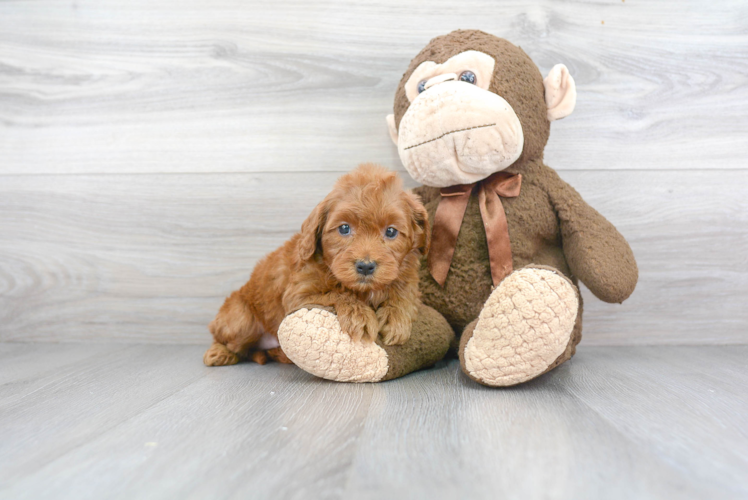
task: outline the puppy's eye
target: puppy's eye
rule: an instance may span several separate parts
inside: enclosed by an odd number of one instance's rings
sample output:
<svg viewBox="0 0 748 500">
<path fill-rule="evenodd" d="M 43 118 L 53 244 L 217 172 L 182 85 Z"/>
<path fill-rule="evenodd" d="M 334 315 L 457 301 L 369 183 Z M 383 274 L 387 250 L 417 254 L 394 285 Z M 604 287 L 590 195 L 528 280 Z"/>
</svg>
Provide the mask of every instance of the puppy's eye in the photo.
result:
<svg viewBox="0 0 748 500">
<path fill-rule="evenodd" d="M 389 239 L 394 239 L 398 234 L 398 230 L 393 227 L 388 227 L 385 232 L 385 237 Z"/>
<path fill-rule="evenodd" d="M 465 82 L 476 85 L 477 80 L 476 75 L 471 71 L 468 70 L 461 73 L 459 77 L 459 80 Z"/>
<path fill-rule="evenodd" d="M 351 229 L 349 225 L 347 224 L 343 224 L 337 228 L 340 235 L 346 236 L 350 234 L 351 233 Z"/>
<path fill-rule="evenodd" d="M 423 80 L 419 82 L 417 89 L 419 94 L 423 92 L 425 89 L 425 85 L 427 81 L 428 80 Z"/>
</svg>

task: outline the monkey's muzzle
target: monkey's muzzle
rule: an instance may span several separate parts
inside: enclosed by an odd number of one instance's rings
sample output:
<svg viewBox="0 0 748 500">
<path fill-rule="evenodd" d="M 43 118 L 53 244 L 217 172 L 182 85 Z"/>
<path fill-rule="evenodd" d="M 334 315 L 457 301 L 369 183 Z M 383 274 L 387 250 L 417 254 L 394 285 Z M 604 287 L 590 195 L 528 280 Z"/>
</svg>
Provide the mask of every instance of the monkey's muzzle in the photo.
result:
<svg viewBox="0 0 748 500">
<path fill-rule="evenodd" d="M 506 100 L 496 94 L 465 82 L 447 81 L 434 86 L 421 93 L 412 103 L 400 122 L 399 129 L 398 151 L 404 166 L 415 180 L 432 187 L 443 187 L 477 182 L 498 171 L 505 169 L 517 160 L 522 152 L 524 139 L 521 124 L 513 109 Z"/>
</svg>

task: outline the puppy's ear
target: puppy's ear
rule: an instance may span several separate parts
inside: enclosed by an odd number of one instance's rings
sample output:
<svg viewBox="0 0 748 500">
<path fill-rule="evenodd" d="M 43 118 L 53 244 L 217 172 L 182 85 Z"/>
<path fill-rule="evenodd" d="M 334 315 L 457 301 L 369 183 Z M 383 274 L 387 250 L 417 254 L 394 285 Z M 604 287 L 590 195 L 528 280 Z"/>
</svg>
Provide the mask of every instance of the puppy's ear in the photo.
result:
<svg viewBox="0 0 748 500">
<path fill-rule="evenodd" d="M 430 225 L 428 219 L 428 214 L 419 197 L 411 192 L 407 191 L 402 193 L 411 213 L 411 219 L 415 237 L 414 240 L 418 250 L 423 255 L 427 255 L 430 247 L 431 234 Z"/>
<path fill-rule="evenodd" d="M 310 259 L 315 254 L 327 216 L 327 199 L 318 204 L 303 223 L 300 231 L 301 237 L 298 247 L 299 251 L 299 257 L 302 262 Z"/>
</svg>

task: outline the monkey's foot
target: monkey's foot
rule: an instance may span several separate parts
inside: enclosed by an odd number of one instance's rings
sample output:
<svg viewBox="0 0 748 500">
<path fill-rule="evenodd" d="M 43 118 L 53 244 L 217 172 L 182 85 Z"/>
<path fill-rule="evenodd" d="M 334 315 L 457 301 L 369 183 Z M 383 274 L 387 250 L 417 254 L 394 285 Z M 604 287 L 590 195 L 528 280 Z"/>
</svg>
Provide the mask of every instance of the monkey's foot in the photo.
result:
<svg viewBox="0 0 748 500">
<path fill-rule="evenodd" d="M 575 286 L 565 277 L 555 270 L 535 267 L 521 269 L 508 275 L 491 294 L 485 304 L 477 320 L 466 327 L 461 339 L 459 353 L 462 369 L 472 379 L 484 385 L 493 386 L 509 386 L 528 381 L 546 372 L 566 349 L 570 341 L 579 305 L 578 293 Z"/>
<path fill-rule="evenodd" d="M 278 338 L 283 350 L 290 360 L 305 371 L 321 378 L 342 382 L 377 382 L 383 379 L 388 372 L 388 356 L 386 351 L 375 342 L 354 342 L 348 334 L 342 331 L 336 315 L 324 309 L 310 308 L 303 308 L 292 313 L 285 318 L 278 329 Z"/>
</svg>

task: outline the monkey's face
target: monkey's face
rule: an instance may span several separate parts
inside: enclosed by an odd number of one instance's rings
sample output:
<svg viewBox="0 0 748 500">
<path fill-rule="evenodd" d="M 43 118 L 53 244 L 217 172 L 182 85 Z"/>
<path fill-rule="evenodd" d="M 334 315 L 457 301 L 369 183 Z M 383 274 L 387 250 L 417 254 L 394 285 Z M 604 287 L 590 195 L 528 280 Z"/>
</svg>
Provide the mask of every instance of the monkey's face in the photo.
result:
<svg viewBox="0 0 748 500">
<path fill-rule="evenodd" d="M 442 64 L 427 61 L 420 64 L 406 82 L 405 87 L 410 106 L 400 122 L 398 146 L 399 155 L 412 177 L 425 184 L 438 187 L 474 183 L 514 163 L 522 153 L 523 143 L 522 125 L 513 109 L 505 99 L 489 90 L 495 64 L 494 57 L 476 51 L 466 51 L 451 58 Z"/>
<path fill-rule="evenodd" d="M 397 125 L 394 114 L 387 117 L 391 134 L 405 168 L 414 179 L 428 186 L 439 187 L 474 183 L 511 166 L 522 156 L 528 132 L 534 155 L 540 140 L 545 144 L 549 121 L 568 115 L 573 108 L 575 99 L 574 83 L 564 65 L 557 65 L 544 83 L 537 68 L 521 50 L 505 41 L 481 32 L 456 32 L 447 36 L 451 50 L 438 46 L 438 37 L 414 60 L 417 65 L 405 75 L 398 91 L 396 105 L 405 108 Z M 501 53 L 491 54 L 477 50 L 455 50 L 454 46 L 468 48 L 470 43 L 461 43 L 459 36 L 465 33 L 477 33 L 490 42 L 477 44 L 482 48 Z M 475 40 L 476 35 L 467 35 L 468 40 Z"/>
</svg>

